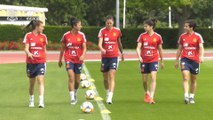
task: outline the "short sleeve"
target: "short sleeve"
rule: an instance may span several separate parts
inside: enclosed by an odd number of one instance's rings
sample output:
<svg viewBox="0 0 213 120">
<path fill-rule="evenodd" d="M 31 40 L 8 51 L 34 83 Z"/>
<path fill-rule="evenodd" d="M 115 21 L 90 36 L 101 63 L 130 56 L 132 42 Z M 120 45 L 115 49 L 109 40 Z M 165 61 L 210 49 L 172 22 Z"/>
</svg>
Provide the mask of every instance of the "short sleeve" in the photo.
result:
<svg viewBox="0 0 213 120">
<path fill-rule="evenodd" d="M 85 34 L 83 32 L 82 37 L 83 41 L 81 42 L 86 43 L 87 42 Z"/>
<path fill-rule="evenodd" d="M 159 45 L 163 44 L 163 40 L 160 34 L 159 36 L 158 45 Z"/>
<path fill-rule="evenodd" d="M 60 41 L 63 43 L 65 43 L 65 35 L 63 35 Z"/>
<path fill-rule="evenodd" d="M 47 46 L 48 42 L 46 35 L 44 35 L 45 46 L 46 44 Z"/>
<path fill-rule="evenodd" d="M 199 43 L 204 43 L 203 37 L 199 34 L 198 37 L 198 43 L 201 44 Z"/>
<path fill-rule="evenodd" d="M 140 43 L 138 42 L 142 43 L 142 34 L 138 37 L 137 42 Z"/>
<path fill-rule="evenodd" d="M 104 37 L 102 31 L 103 33 L 103 29 L 101 29 L 98 34 L 98 38 L 103 38 Z"/>
<path fill-rule="evenodd" d="M 182 40 L 182 36 L 180 36 L 178 42 L 178 44 L 182 45 L 183 44 Z"/>
<path fill-rule="evenodd" d="M 23 41 L 24 44 L 29 44 L 29 39 L 28 34 L 26 34 Z"/>
</svg>

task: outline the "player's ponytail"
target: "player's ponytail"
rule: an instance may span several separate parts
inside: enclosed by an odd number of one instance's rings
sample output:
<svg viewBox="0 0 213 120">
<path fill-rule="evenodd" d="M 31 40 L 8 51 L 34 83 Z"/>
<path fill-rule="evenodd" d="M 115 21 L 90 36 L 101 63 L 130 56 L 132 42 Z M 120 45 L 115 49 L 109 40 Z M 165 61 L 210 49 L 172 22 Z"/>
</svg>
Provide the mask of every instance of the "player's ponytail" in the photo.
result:
<svg viewBox="0 0 213 120">
<path fill-rule="evenodd" d="M 80 21 L 80 20 L 74 17 L 71 17 L 70 20 L 70 25 L 72 28 L 77 25 L 77 23 L 81 22 Z"/>
<path fill-rule="evenodd" d="M 34 31 L 37 26 L 41 26 L 39 25 L 44 23 L 43 22 L 39 20 L 34 20 L 30 21 L 30 22 L 26 27 L 25 26 L 23 30 L 31 30 L 32 31 L 33 29 Z"/>
<path fill-rule="evenodd" d="M 148 26 L 153 26 L 153 29 L 155 29 L 157 21 L 157 19 L 153 18 L 151 19 L 146 20 L 145 19 L 144 24 L 150 25 Z"/>
</svg>

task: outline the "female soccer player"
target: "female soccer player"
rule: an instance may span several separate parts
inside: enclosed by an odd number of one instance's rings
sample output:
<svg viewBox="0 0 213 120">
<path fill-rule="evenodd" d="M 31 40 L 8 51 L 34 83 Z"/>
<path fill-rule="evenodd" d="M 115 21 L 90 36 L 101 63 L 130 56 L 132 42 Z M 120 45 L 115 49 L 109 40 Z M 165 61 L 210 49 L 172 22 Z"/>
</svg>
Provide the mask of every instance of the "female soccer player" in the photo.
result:
<svg viewBox="0 0 213 120">
<path fill-rule="evenodd" d="M 163 43 L 161 35 L 157 34 L 159 33 L 154 32 L 156 21 L 155 19 L 151 19 L 153 20 L 148 20 L 144 21 L 144 28 L 146 32 L 141 34 L 138 39 L 137 42 L 138 42 L 137 47 L 136 49 L 140 64 L 141 74 L 142 72 L 143 85 L 145 92 L 145 94 L 144 101 L 150 104 L 154 104 L 154 95 L 156 87 L 156 82 L 158 66 L 159 54 L 160 56 L 160 62 L 161 68 L 164 68 L 163 55 L 163 50 L 162 45 Z M 151 75 L 151 79 L 150 90 L 148 90 L 147 84 L 148 80 L 148 76 L 149 72 Z"/>
<path fill-rule="evenodd" d="M 77 90 L 79 86 L 80 82 L 80 75 L 82 68 L 82 64 L 85 58 L 86 50 L 86 39 L 84 33 L 80 32 L 82 25 L 81 27 L 81 22 L 79 19 L 75 18 L 71 18 L 70 22 L 71 26 L 71 30 L 65 33 L 62 38 L 61 41 L 61 47 L 58 65 L 59 65 L 60 68 L 62 65 L 62 57 L 64 56 L 65 61 L 66 65 L 66 69 L 68 74 L 69 79 L 68 84 L 69 92 L 70 94 L 71 104 L 74 104 L 73 105 L 77 103 Z"/>
<path fill-rule="evenodd" d="M 33 20 L 24 28 L 27 29 L 29 28 L 33 31 L 26 34 L 23 43 L 25 44 L 25 48 L 24 50 L 26 54 L 27 71 L 27 75 L 29 78 L 30 85 L 29 86 L 29 95 L 30 93 L 29 107 L 34 107 L 34 87 L 36 79 L 38 81 L 39 91 L 39 108 L 44 108 L 44 76 L 46 69 L 46 50 L 47 40 L 46 35 L 42 34 L 44 27 L 43 22 L 39 20 Z"/>
<path fill-rule="evenodd" d="M 188 20 L 187 22 L 186 20 L 184 27 L 185 33 L 182 34 L 179 39 L 178 43 L 179 45 L 178 50 L 176 55 L 176 59 L 175 66 L 177 69 L 179 66 L 179 57 L 181 56 L 180 64 L 182 73 L 183 80 L 184 96 L 184 100 L 186 104 L 191 103 L 195 103 L 194 98 L 194 96 L 196 88 L 197 82 L 196 84 L 197 74 L 199 74 L 200 68 L 200 67 L 199 63 L 204 61 L 204 49 L 203 44 L 204 42 L 202 36 L 194 31 L 196 26 L 196 23 L 192 20 Z M 189 86 L 188 82 L 190 78 L 191 76 L 190 94 L 189 93 Z"/>
<path fill-rule="evenodd" d="M 114 92 L 115 84 L 115 77 L 116 71 L 118 67 L 119 61 L 118 56 L 119 58 L 119 50 L 121 54 L 122 61 L 124 60 L 123 49 L 120 38 L 121 37 L 121 33 L 120 29 L 113 26 L 114 24 L 114 20 L 113 16 L 110 15 L 106 17 L 106 27 L 105 27 L 100 30 L 98 35 L 99 41 L 98 45 L 102 55 L 101 66 L 101 72 L 103 72 L 104 85 L 107 93 L 107 98 L 106 102 L 109 104 L 112 104 L 113 92 Z"/>
</svg>

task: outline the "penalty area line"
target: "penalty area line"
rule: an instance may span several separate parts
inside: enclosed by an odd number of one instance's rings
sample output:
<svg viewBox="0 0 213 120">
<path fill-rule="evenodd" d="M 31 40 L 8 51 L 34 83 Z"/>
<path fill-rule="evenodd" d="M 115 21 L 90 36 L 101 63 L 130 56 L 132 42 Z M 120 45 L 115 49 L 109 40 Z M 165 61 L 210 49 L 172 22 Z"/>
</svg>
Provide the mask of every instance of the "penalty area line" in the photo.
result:
<svg viewBox="0 0 213 120">
<path fill-rule="evenodd" d="M 102 100 L 96 100 L 97 103 L 101 114 L 103 120 L 111 120 L 111 118 L 109 114 L 111 113 L 105 106 Z M 88 80 L 92 79 L 88 69 L 87 68 L 85 62 L 83 65 L 83 69 L 88 79 Z M 98 91 L 95 89 L 92 90 L 95 92 L 95 93 L 97 97 L 100 97 Z M 92 82 L 91 81 L 91 85 L 95 87 L 96 88 L 94 83 Z"/>
</svg>

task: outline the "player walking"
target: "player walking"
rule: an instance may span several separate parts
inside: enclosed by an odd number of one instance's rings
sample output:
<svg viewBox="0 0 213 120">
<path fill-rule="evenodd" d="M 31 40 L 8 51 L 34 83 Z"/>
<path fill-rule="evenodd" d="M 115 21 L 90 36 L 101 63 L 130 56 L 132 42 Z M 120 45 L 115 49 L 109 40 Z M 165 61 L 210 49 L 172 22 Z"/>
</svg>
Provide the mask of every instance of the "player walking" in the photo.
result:
<svg viewBox="0 0 213 120">
<path fill-rule="evenodd" d="M 64 55 L 64 59 L 66 64 L 66 68 L 69 79 L 68 86 L 70 95 L 71 103 L 73 105 L 77 103 L 77 92 L 80 82 L 80 75 L 82 68 L 82 64 L 85 58 L 86 50 L 86 39 L 84 33 L 80 32 L 82 25 L 81 27 L 81 22 L 79 19 L 75 18 L 71 18 L 70 22 L 71 26 L 71 30 L 65 33 L 62 38 L 61 41 L 61 47 L 58 65 L 59 65 L 60 68 L 62 65 L 62 58 Z"/>
<path fill-rule="evenodd" d="M 184 96 L 184 100 L 186 104 L 191 103 L 195 103 L 194 98 L 196 88 L 197 84 L 196 80 L 197 78 L 197 74 L 199 74 L 200 68 L 200 63 L 204 61 L 204 49 L 203 44 L 204 42 L 202 36 L 198 33 L 194 31 L 196 27 L 196 23 L 192 20 L 189 20 L 185 22 L 184 27 L 185 33 L 182 34 L 179 39 L 178 43 L 179 45 L 178 50 L 176 55 L 176 59 L 175 66 L 177 69 L 179 66 L 179 57 L 181 56 L 180 64 L 182 73 L 183 80 Z M 189 92 L 189 82 L 188 84 L 189 79 L 191 79 L 190 91 L 190 95 Z"/>
<path fill-rule="evenodd" d="M 26 60 L 27 66 L 26 64 L 27 75 L 29 78 L 29 83 L 30 81 L 29 88 L 29 93 L 30 97 L 29 102 L 29 107 L 34 107 L 34 88 L 36 79 L 38 81 L 39 91 L 39 108 L 44 108 L 44 77 L 46 69 L 46 51 L 47 39 L 45 34 L 42 34 L 44 27 L 43 22 L 39 20 L 33 20 L 24 28 L 26 29 L 30 28 L 31 30 L 31 32 L 27 33 L 25 36 L 23 43 L 25 44 L 25 48 L 24 50 L 26 54 Z"/>
<path fill-rule="evenodd" d="M 115 77 L 116 71 L 118 67 L 119 61 L 119 52 L 120 50 L 122 60 L 124 60 L 123 49 L 120 38 L 121 37 L 121 33 L 120 29 L 113 26 L 114 24 L 114 20 L 113 16 L 110 16 L 110 15 L 106 17 L 106 27 L 105 27 L 100 30 L 98 35 L 99 41 L 98 45 L 101 52 L 102 57 L 101 62 L 101 71 L 103 74 L 104 84 L 107 94 L 107 99 L 106 101 L 108 104 L 112 104 L 113 92 L 114 92 L 115 84 Z"/>
<path fill-rule="evenodd" d="M 140 64 L 141 74 L 142 72 L 143 85 L 145 93 L 144 101 L 150 104 L 154 104 L 154 95 L 156 87 L 156 83 L 158 67 L 159 54 L 160 56 L 160 62 L 161 68 L 164 68 L 163 55 L 163 50 L 162 45 L 163 43 L 161 35 L 157 34 L 159 33 L 154 32 L 156 21 L 155 19 L 151 19 L 153 20 L 148 20 L 144 21 L 144 28 L 146 32 L 141 34 L 138 39 L 137 42 L 138 42 L 137 47 L 136 49 Z M 148 90 L 148 78 L 149 72 L 151 75 L 151 79 L 150 90 Z"/>
</svg>

